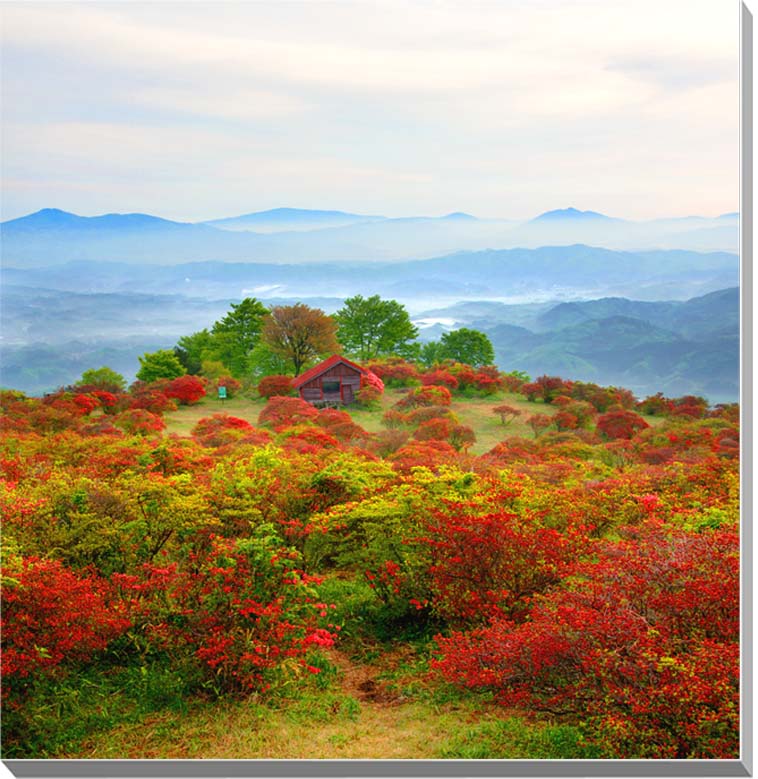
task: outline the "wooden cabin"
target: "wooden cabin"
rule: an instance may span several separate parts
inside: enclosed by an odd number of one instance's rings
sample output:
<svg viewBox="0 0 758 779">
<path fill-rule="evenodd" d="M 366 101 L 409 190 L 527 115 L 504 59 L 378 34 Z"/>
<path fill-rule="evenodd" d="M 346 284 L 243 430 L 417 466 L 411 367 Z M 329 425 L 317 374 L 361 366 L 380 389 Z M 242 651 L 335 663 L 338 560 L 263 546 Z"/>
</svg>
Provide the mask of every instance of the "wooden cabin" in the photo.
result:
<svg viewBox="0 0 758 779">
<path fill-rule="evenodd" d="M 353 402 L 360 388 L 361 376 L 368 374 L 367 370 L 345 358 L 338 355 L 333 356 L 313 367 L 292 381 L 293 388 L 297 389 L 301 399 L 317 405 L 338 404 L 347 405 Z"/>
</svg>

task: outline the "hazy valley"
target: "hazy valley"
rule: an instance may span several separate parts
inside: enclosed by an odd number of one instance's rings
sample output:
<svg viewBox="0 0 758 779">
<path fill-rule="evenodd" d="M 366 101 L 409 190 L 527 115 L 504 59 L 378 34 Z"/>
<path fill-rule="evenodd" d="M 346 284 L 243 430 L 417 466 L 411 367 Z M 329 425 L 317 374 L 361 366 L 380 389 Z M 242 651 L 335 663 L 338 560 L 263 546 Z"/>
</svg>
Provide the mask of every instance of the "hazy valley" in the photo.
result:
<svg viewBox="0 0 758 779">
<path fill-rule="evenodd" d="M 359 294 L 395 299 L 406 306 L 420 330 L 420 341 L 437 338 L 443 331 L 467 325 L 488 333 L 500 367 L 626 386 L 637 393 L 702 394 L 714 401 L 735 400 L 738 394 L 738 299 L 737 214 L 635 222 L 572 209 L 548 212 L 528 221 L 484 220 L 459 212 L 444 217 L 393 219 L 342 212 L 280 209 L 190 225 L 141 214 L 82 217 L 52 208 L 0 224 L 3 251 L 2 284 L 3 385 L 38 394 L 70 382 L 93 364 L 109 364 L 131 379 L 136 372 L 138 355 L 150 349 L 173 346 L 179 337 L 212 324 L 232 302 L 252 295 L 269 304 L 305 301 L 333 314 L 348 296 Z"/>
</svg>

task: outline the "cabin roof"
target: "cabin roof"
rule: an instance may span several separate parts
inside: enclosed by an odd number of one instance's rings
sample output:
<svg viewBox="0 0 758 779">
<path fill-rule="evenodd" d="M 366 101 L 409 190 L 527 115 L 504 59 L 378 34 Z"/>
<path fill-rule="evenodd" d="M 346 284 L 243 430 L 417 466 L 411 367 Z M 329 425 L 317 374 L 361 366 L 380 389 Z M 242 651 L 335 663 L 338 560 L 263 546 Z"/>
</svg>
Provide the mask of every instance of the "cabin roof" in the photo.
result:
<svg viewBox="0 0 758 779">
<path fill-rule="evenodd" d="M 292 380 L 292 386 L 296 389 L 307 383 L 333 367 L 341 363 L 345 364 L 354 369 L 362 374 L 367 374 L 368 370 L 362 367 L 342 356 L 338 355 L 333 355 Z"/>
</svg>

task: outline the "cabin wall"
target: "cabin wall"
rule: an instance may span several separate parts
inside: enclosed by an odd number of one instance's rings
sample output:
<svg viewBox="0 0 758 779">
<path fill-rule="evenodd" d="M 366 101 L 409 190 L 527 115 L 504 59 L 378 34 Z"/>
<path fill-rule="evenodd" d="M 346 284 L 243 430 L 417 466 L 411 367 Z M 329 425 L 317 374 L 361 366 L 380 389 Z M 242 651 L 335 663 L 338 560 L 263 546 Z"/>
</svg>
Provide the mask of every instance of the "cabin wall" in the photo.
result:
<svg viewBox="0 0 758 779">
<path fill-rule="evenodd" d="M 335 402 L 342 402 L 344 391 L 323 391 L 323 382 L 334 382 L 339 381 L 342 387 L 348 386 L 352 388 L 353 399 L 359 390 L 361 374 L 346 364 L 338 364 L 300 387 L 300 397 L 308 402 L 318 402 L 322 401 Z"/>
</svg>

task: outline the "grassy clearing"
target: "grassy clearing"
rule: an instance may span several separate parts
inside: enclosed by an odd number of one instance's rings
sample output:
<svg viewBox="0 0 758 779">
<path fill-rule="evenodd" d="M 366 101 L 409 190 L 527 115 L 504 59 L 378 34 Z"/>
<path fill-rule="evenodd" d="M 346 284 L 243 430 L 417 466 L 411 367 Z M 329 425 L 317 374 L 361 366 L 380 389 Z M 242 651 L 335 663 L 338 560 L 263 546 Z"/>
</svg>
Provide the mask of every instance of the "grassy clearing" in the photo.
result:
<svg viewBox="0 0 758 779">
<path fill-rule="evenodd" d="M 519 394 L 499 393 L 488 397 L 454 397 L 451 408 L 460 422 L 473 428 L 477 439 L 470 451 L 474 454 L 483 454 L 505 438 L 515 436 L 533 438 L 533 433 L 526 422 L 530 415 L 537 413 L 552 415 L 558 410 L 542 403 L 529 403 Z M 180 407 L 175 411 L 165 415 L 166 433 L 187 436 L 200 419 L 219 413 L 224 413 L 244 419 L 257 426 L 258 415 L 265 405 L 265 399 L 239 395 L 223 402 L 214 397 L 206 397 L 197 405 Z M 356 423 L 372 434 L 385 429 L 381 416 L 406 394 L 404 390 L 390 389 L 384 393 L 379 408 L 368 410 L 355 405 L 346 408 Z M 503 425 L 492 409 L 504 403 L 520 409 L 523 413 L 508 425 Z"/>
<path fill-rule="evenodd" d="M 559 409 L 541 402 L 529 402 L 521 395 L 514 393 L 500 393 L 491 396 L 481 397 L 474 396 L 470 397 L 453 396 L 452 410 L 461 424 L 468 425 L 475 431 L 476 441 L 469 451 L 475 455 L 484 454 L 506 438 L 515 437 L 534 438 L 533 432 L 527 423 L 529 417 L 535 414 L 554 415 Z M 179 407 L 176 411 L 163 416 L 167 424 L 166 433 L 188 436 L 199 420 L 217 413 L 224 413 L 244 419 L 257 426 L 258 415 L 265 405 L 265 399 L 240 395 L 222 402 L 215 397 L 206 397 L 197 405 Z M 406 394 L 403 389 L 388 389 L 382 397 L 380 407 L 373 409 L 365 409 L 355 405 L 346 408 L 356 423 L 372 434 L 386 429 L 381 421 L 384 413 Z M 499 416 L 492 411 L 495 407 L 504 403 L 520 410 L 521 414 L 508 424 L 503 426 Z M 664 421 L 662 417 L 644 416 L 650 426 L 657 426 Z"/>
<path fill-rule="evenodd" d="M 505 439 L 511 437 L 534 438 L 533 432 L 526 422 L 529 417 L 538 413 L 552 416 L 559 410 L 548 404 L 527 402 L 521 395 L 510 393 L 499 393 L 494 396 L 454 398 L 451 408 L 458 418 L 461 424 L 468 425 L 475 431 L 476 441 L 470 450 L 472 454 L 483 454 Z M 503 425 L 499 416 L 492 412 L 494 408 L 504 403 L 520 410 L 521 414 L 508 424 Z"/>
</svg>

